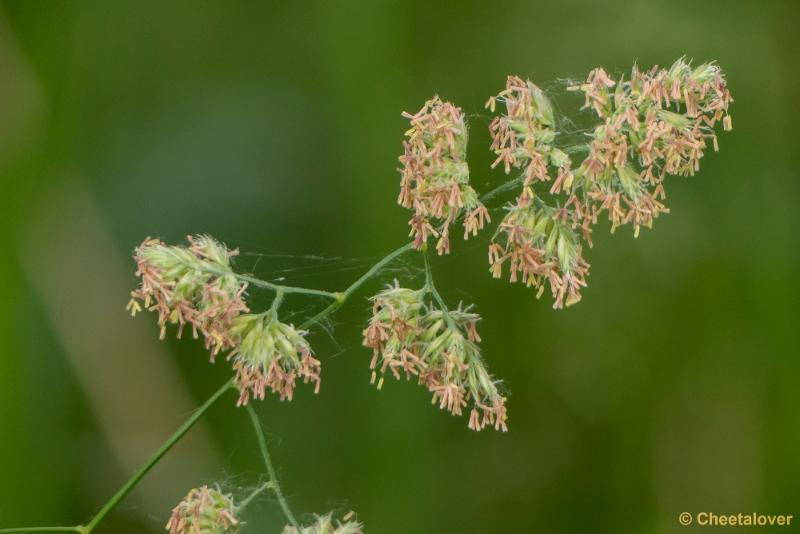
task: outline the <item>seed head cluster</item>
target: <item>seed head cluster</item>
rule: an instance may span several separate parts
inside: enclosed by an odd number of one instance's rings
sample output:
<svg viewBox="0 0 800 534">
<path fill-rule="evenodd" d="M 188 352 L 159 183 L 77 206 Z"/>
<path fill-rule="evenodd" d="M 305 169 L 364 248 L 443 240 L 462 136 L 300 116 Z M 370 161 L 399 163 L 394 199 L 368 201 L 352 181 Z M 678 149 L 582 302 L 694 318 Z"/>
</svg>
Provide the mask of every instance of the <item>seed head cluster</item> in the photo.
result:
<svg viewBox="0 0 800 534">
<path fill-rule="evenodd" d="M 476 327 L 480 317 L 467 309 L 445 310 L 425 302 L 427 289 L 414 290 L 401 287 L 395 282 L 372 298 L 373 312 L 368 326 L 363 332 L 363 345 L 374 350 L 370 366 L 372 373 L 372 382 L 382 387 L 386 372 L 398 379 L 414 377 L 432 393 L 432 402 L 453 415 L 461 415 L 464 408 L 471 404 L 469 427 L 477 431 L 490 424 L 498 430 L 507 431 L 505 399 L 498 391 L 497 383 L 487 371 L 478 346 L 479 338 Z"/>
<path fill-rule="evenodd" d="M 710 141 L 715 151 L 719 148 L 714 126 L 721 120 L 724 130 L 730 130 L 732 126 L 728 108 L 732 100 L 726 81 L 719 67 L 711 63 L 704 63 L 694 68 L 682 57 L 668 69 L 653 68 L 643 73 L 634 65 L 629 80 L 614 80 L 601 68 L 593 69 L 585 82 L 569 89 L 584 92 L 586 108 L 591 108 L 603 122 L 595 128 L 590 137 L 589 154 L 576 171 L 571 187 L 565 188 L 578 198 L 568 217 L 576 219 L 595 219 L 600 212 L 606 211 L 613 227 L 631 223 L 637 236 L 641 226 L 651 228 L 655 218 L 669 211 L 661 202 L 665 197 L 663 182 L 666 175 L 694 175 Z"/>
<path fill-rule="evenodd" d="M 251 396 L 263 400 L 267 388 L 278 395 L 281 400 L 292 400 L 296 381 L 299 376 L 305 384 L 312 381 L 315 385 L 314 392 L 319 393 L 321 364 L 314 356 L 310 346 L 304 337 L 307 332 L 296 329 L 291 325 L 279 321 L 275 312 L 271 310 L 261 314 L 245 314 L 234 319 L 230 334 L 236 341 L 236 347 L 229 353 L 228 358 L 233 360 L 233 368 L 236 372 L 235 383 L 240 392 L 239 405 L 245 405 Z"/>
<path fill-rule="evenodd" d="M 307 333 L 279 321 L 275 311 L 251 315 L 245 300 L 246 283 L 240 281 L 230 266 L 230 258 L 239 253 L 207 236 L 188 236 L 189 246 L 169 246 L 156 239 L 147 239 L 135 251 L 136 273 L 141 279 L 140 287 L 133 292 L 128 308 L 134 315 L 143 308 L 157 312 L 163 340 L 168 324 L 178 324 L 178 338 L 188 324 L 195 338 L 202 334 L 213 361 L 219 352 L 226 352 L 236 374 L 234 382 L 240 393 L 238 405 L 245 405 L 251 396 L 263 400 L 267 388 L 284 400 L 292 399 L 297 378 L 315 383 L 315 393 L 319 391 L 321 366 L 304 337 Z"/>
<path fill-rule="evenodd" d="M 492 139 L 491 149 L 497 157 L 492 166 L 493 168 L 502 163 L 506 174 L 513 168 L 522 170 L 524 179 L 524 192 L 529 197 L 533 196 L 531 185 L 538 181 L 550 181 L 548 167 L 555 168 L 558 174 L 556 180 L 565 181 L 569 172 L 569 156 L 553 145 L 556 135 L 554 117 L 552 105 L 541 89 L 530 81 L 514 76 L 508 76 L 505 90 L 487 100 L 486 107 L 495 113 L 498 100 L 505 105 L 506 113 L 495 117 L 490 124 L 489 129 Z"/>
<path fill-rule="evenodd" d="M 490 123 L 492 149 L 497 156 L 494 166 L 502 163 L 506 174 L 513 168 L 522 169 L 523 185 L 515 203 L 509 206 L 489 248 L 491 271 L 496 278 L 502 275 L 504 265 L 508 262 L 511 281 L 519 280 L 543 292 L 543 282 L 548 281 L 557 308 L 579 302 L 590 266 L 583 257 L 581 240 L 592 246 L 592 229 L 601 213 L 607 213 L 612 232 L 619 226 L 630 223 L 637 237 L 641 227 L 651 227 L 655 218 L 669 210 L 663 203 L 665 196 L 663 181 L 666 175 L 694 175 L 710 141 L 716 151 L 718 143 L 714 127 L 719 120 L 727 131 L 732 127 L 728 107 L 732 101 L 724 76 L 717 65 L 706 63 L 694 68 L 682 58 L 667 69 L 652 68 L 644 73 L 633 67 L 630 79 L 615 81 L 601 68 L 592 70 L 586 81 L 568 89 L 585 93 L 585 104 L 603 121 L 589 133 L 590 142 L 582 147 L 588 154 L 576 169 L 566 151 L 554 146 L 558 135 L 550 101 L 534 83 L 510 76 L 505 90 L 486 103 L 493 112 L 499 102 L 505 105 L 505 111 Z M 550 187 L 539 195 L 535 191 L 538 182 L 550 182 Z"/>
<path fill-rule="evenodd" d="M 238 531 L 239 523 L 235 514 L 235 507 L 231 497 L 207 486 L 203 486 L 191 490 L 187 496 L 174 508 L 166 526 L 170 534 L 226 534 Z"/>
<path fill-rule="evenodd" d="M 583 94 L 585 108 L 600 123 L 587 130 L 585 143 L 567 144 L 551 101 L 535 83 L 509 75 L 504 89 L 485 104 L 495 115 L 489 126 L 495 162 L 506 174 L 519 173 L 517 198 L 508 205 L 488 248 L 491 274 L 538 288 L 537 297 L 549 289 L 557 309 L 580 301 L 590 267 L 584 256 L 584 243 L 591 247 L 593 229 L 603 215 L 608 217 L 612 230 L 629 223 L 636 235 L 667 210 L 663 180 L 668 175 L 694 175 L 708 147 L 718 150 L 717 123 L 731 130 L 729 107 L 733 100 L 721 69 L 711 62 L 694 67 L 682 57 L 666 70 L 655 67 L 643 72 L 634 66 L 628 78 L 613 79 L 602 67 L 592 70 L 585 81 L 568 87 Z M 188 246 L 169 246 L 157 239 L 146 239 L 134 252 L 140 283 L 127 306 L 133 315 L 144 309 L 156 312 L 162 339 L 169 324 L 176 325 L 179 338 L 187 325 L 195 338 L 202 336 L 213 360 L 222 351 L 232 363 L 241 406 L 272 391 L 282 400 L 292 400 L 298 378 L 319 390 L 321 366 L 305 337 L 307 333 L 279 320 L 276 308 L 283 296 L 279 285 L 263 284 L 279 293 L 268 313 L 252 314 L 245 299 L 249 277 L 234 273 L 230 261 L 239 252 L 203 235 L 188 237 Z M 363 345 L 373 349 L 372 382 L 382 386 L 385 375 L 416 380 L 430 391 L 435 404 L 457 416 L 470 406 L 469 427 L 477 431 L 488 425 L 506 431 L 505 400 L 482 360 L 476 326 L 480 317 L 468 308 L 447 309 L 427 272 L 427 283 L 420 289 L 407 289 L 396 282 L 372 298 L 373 314 L 363 334 Z M 429 238 L 434 237 L 439 255 L 450 253 L 450 226 L 462 221 L 465 240 L 490 222 L 489 213 L 470 184 L 467 157 L 468 130 L 462 109 L 434 95 L 416 114 L 402 113 L 411 122 L 403 143 L 399 204 L 414 211 L 409 223 L 415 249 L 426 249 Z"/>
<path fill-rule="evenodd" d="M 490 219 L 488 212 L 469 183 L 469 168 L 466 160 L 467 128 L 461 109 L 435 95 L 416 114 L 402 113 L 411 122 L 411 128 L 405 133 L 406 139 L 403 143 L 404 153 L 399 159 L 401 163 L 401 184 L 398 204 L 415 211 L 409 223 L 415 247 L 420 250 L 430 236 L 438 238 L 436 248 L 440 255 L 450 252 L 450 226 L 463 216 L 464 239 L 476 234 Z"/>
<path fill-rule="evenodd" d="M 554 299 L 554 307 L 559 308 L 579 301 L 590 265 L 584 260 L 580 240 L 571 225 L 556 217 L 556 210 L 549 208 L 534 192 L 534 184 L 552 180 L 559 188 L 572 182 L 569 156 L 553 144 L 556 136 L 552 105 L 539 87 L 515 76 L 508 76 L 505 90 L 487 102 L 487 107 L 494 111 L 498 101 L 505 105 L 506 111 L 493 119 L 489 127 L 492 138 L 492 149 L 497 156 L 494 165 L 503 164 L 506 174 L 513 168 L 521 169 L 523 178 L 522 190 L 513 204 L 507 207 L 507 212 L 494 235 L 489 248 L 489 261 L 493 277 L 502 277 L 503 265 L 508 265 L 511 282 L 520 280 L 528 286 L 537 287 L 539 297 L 548 283 Z"/>
<path fill-rule="evenodd" d="M 315 522 L 309 525 L 298 528 L 288 525 L 284 528 L 282 534 L 363 534 L 363 524 L 350 518 L 354 515 L 351 511 L 340 520 L 334 519 L 332 513 L 316 517 Z"/>
<path fill-rule="evenodd" d="M 241 313 L 249 311 L 244 298 L 247 284 L 239 281 L 230 267 L 230 259 L 238 254 L 238 250 L 231 250 L 207 235 L 187 236 L 189 246 L 169 246 L 157 239 L 148 238 L 135 249 L 134 256 L 137 265 L 136 276 L 141 279 L 140 287 L 132 292 L 128 308 L 133 315 L 144 309 L 157 312 L 161 340 L 165 337 L 168 324 L 178 324 L 178 338 L 182 335 L 185 327 L 190 325 L 194 338 L 202 335 L 213 360 L 218 353 L 233 348 L 236 344 L 230 334 L 231 322 Z"/>
</svg>

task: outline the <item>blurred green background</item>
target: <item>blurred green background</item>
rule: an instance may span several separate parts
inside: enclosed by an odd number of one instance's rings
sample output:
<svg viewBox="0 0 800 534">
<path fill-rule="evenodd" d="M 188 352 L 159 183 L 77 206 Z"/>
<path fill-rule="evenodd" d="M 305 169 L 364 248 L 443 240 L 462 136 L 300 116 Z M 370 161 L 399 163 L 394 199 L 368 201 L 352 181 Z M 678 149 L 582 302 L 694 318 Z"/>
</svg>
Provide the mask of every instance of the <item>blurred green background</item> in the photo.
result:
<svg viewBox="0 0 800 534">
<path fill-rule="evenodd" d="M 332 337 L 318 329 L 311 338 L 325 369 L 319 396 L 302 387 L 291 404 L 271 399 L 258 405 L 291 504 L 299 515 L 355 509 L 369 532 L 577 532 L 651 533 L 680 531 L 676 515 L 687 512 L 800 514 L 800 407 L 798 343 L 798 129 L 798 2 L 675 1 L 247 2 L 98 2 L 3 2 L 0 11 L 0 296 L 0 527 L 84 522 L 185 417 L 231 375 L 224 361 L 211 366 L 199 341 L 158 340 L 153 316 L 130 319 L 123 307 L 135 282 L 130 252 L 148 234 L 176 243 L 189 233 L 207 232 L 244 251 L 239 265 L 265 278 L 337 290 L 406 238 L 408 214 L 395 204 L 403 110 L 415 111 L 435 92 L 458 103 L 470 117 L 472 182 L 482 192 L 501 182 L 503 174 L 489 170 L 486 98 L 501 89 L 509 72 L 530 77 L 548 89 L 561 77 L 582 78 L 598 64 L 617 72 L 687 57 L 720 62 L 733 93 L 733 132 L 721 135 L 721 152 L 708 154 L 696 178 L 668 180 L 670 213 L 635 241 L 627 228 L 612 236 L 600 230 L 588 258 L 594 267 L 582 304 L 557 313 L 522 287 L 489 278 L 484 241 L 455 242 L 455 254 L 436 263 L 440 289 L 450 301 L 475 301 L 482 316 L 483 349 L 491 368 L 510 388 L 510 433 L 469 432 L 465 421 L 430 407 L 428 394 L 417 385 L 388 381 L 380 393 L 369 385 L 369 352 L 359 344 L 376 280 L 334 317 Z M 248 421 L 230 394 L 147 478 L 100 530 L 120 533 L 161 532 L 172 507 L 193 486 L 216 481 L 239 496 L 259 480 L 260 465 Z M 248 509 L 246 532 L 278 532 L 283 524 L 276 502 L 264 501 Z M 382 277 L 410 279 L 419 275 L 413 256 Z M 582 99 L 559 90 L 555 97 L 560 110 L 575 110 Z M 320 301 L 291 301 L 297 314 L 319 308 Z"/>
</svg>

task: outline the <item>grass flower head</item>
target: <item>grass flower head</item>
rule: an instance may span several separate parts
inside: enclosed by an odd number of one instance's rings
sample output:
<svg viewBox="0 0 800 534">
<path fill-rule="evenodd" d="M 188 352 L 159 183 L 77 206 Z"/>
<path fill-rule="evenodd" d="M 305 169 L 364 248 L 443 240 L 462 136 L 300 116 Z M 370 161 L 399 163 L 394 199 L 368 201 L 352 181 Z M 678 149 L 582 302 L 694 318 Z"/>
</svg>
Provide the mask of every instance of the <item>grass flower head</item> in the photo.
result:
<svg viewBox="0 0 800 534">
<path fill-rule="evenodd" d="M 405 134 L 404 153 L 399 159 L 401 163 L 401 190 L 397 202 L 404 207 L 415 210 L 409 223 L 415 248 L 421 249 L 430 236 L 437 237 L 436 251 L 441 255 L 450 252 L 450 225 L 463 216 L 464 238 L 474 235 L 490 220 L 488 212 L 469 183 L 469 168 L 466 160 L 467 128 L 461 109 L 435 95 L 416 114 L 402 113 L 410 121 L 411 127 Z"/>
<path fill-rule="evenodd" d="M 714 127 L 719 120 L 727 131 L 731 126 L 728 107 L 732 100 L 721 70 L 714 64 L 706 63 L 694 68 L 683 58 L 667 69 L 654 68 L 644 73 L 634 66 L 629 80 L 615 80 L 602 68 L 593 69 L 585 82 L 568 89 L 584 92 L 585 104 L 602 122 L 592 129 L 587 144 L 574 147 L 557 148 L 558 132 L 550 101 L 534 83 L 514 76 L 508 78 L 505 90 L 486 103 L 493 112 L 500 102 L 506 109 L 491 122 L 492 148 L 496 155 L 495 166 L 502 163 L 506 174 L 513 169 L 521 170 L 522 190 L 499 226 L 489 247 L 490 270 L 495 277 L 501 277 L 505 264 L 509 267 L 510 279 L 536 287 L 540 297 L 547 282 L 554 298 L 554 308 L 560 308 L 578 302 L 590 268 L 583 256 L 582 240 L 592 247 L 591 233 L 601 213 L 607 213 L 612 232 L 619 226 L 631 223 L 637 237 L 641 227 L 651 228 L 655 218 L 670 211 L 663 202 L 666 196 L 663 181 L 666 175 L 690 175 L 695 173 L 709 141 L 716 151 L 718 143 Z M 576 169 L 567 153 L 585 151 L 587 155 Z M 550 182 L 549 189 L 537 190 L 540 182 Z"/>
<path fill-rule="evenodd" d="M 419 384 L 424 385 L 432 394 L 432 402 L 453 415 L 462 415 L 464 407 L 472 406 L 469 427 L 478 431 L 488 424 L 499 430 L 507 430 L 505 400 L 498 390 L 496 381 L 491 377 L 483 361 L 478 344 L 480 340 L 476 326 L 481 317 L 467 309 L 446 310 L 424 301 L 427 289 L 414 290 L 400 287 L 396 282 L 372 298 L 373 310 L 369 325 L 363 332 L 364 345 L 374 350 L 370 366 L 373 384 L 379 373 L 378 388 L 382 387 L 387 372 L 396 379 L 416 377 Z"/>
<path fill-rule="evenodd" d="M 169 246 L 157 239 L 147 239 L 135 249 L 134 256 L 137 265 L 136 276 L 140 278 L 140 286 L 132 292 L 128 308 L 133 315 L 144 309 L 157 312 L 161 339 L 165 337 L 167 324 L 177 324 L 179 338 L 187 325 L 191 328 L 194 338 L 202 335 L 211 354 L 212 361 L 219 352 L 233 348 L 234 342 L 230 335 L 232 321 L 241 313 L 249 311 L 243 296 L 248 285 L 240 282 L 231 269 L 230 258 L 237 255 L 238 251 L 229 249 L 209 236 L 188 236 L 189 246 Z"/>
<path fill-rule="evenodd" d="M 191 490 L 187 496 L 174 508 L 166 527 L 170 534 L 226 534 L 238 531 L 239 523 L 235 514 L 235 507 L 231 496 L 223 494 L 218 490 L 203 486 Z"/>
<path fill-rule="evenodd" d="M 235 348 L 229 353 L 228 358 L 233 360 L 233 368 L 236 373 L 235 384 L 241 393 L 237 405 L 247 404 L 251 395 L 263 401 L 267 387 L 282 400 L 292 400 L 297 379 L 301 378 L 304 383 L 314 382 L 314 392 L 319 393 L 321 364 L 313 355 L 313 351 L 305 338 L 307 332 L 295 329 L 294 326 L 279 321 L 275 312 L 271 310 L 261 314 L 244 314 L 233 320 L 231 335 L 235 341 Z"/>
<path fill-rule="evenodd" d="M 716 123 L 721 120 L 724 130 L 730 130 L 732 125 L 728 109 L 732 99 L 724 76 L 719 67 L 712 63 L 704 63 L 694 68 L 682 57 L 668 69 L 653 68 L 642 72 L 634 65 L 629 80 L 614 80 L 602 69 L 593 69 L 585 82 L 569 89 L 584 92 L 586 107 L 591 108 L 602 121 L 590 135 L 589 154 L 576 171 L 572 188 L 583 197 L 583 215 L 593 217 L 605 211 L 614 228 L 631 223 L 637 236 L 642 226 L 650 228 L 657 216 L 670 212 L 662 202 L 665 197 L 663 182 L 666 175 L 694 175 L 699 169 L 699 164 L 709 143 L 717 150 Z"/>
</svg>

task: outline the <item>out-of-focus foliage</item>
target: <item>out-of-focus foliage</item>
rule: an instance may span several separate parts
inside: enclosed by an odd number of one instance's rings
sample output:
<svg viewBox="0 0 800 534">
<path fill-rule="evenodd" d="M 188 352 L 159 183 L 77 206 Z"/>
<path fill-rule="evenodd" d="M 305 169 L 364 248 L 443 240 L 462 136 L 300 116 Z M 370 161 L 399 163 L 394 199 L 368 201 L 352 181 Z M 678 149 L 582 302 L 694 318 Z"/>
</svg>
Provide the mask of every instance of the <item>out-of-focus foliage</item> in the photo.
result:
<svg viewBox="0 0 800 534">
<path fill-rule="evenodd" d="M 799 177 L 793 159 L 797 143 L 797 5 L 789 0 L 760 3 L 727 1 L 557 2 L 302 2 L 244 3 L 150 2 L 4 2 L 0 11 L 0 270 L 0 526 L 79 523 L 87 518 L 187 414 L 230 376 L 228 365 L 209 365 L 202 342 L 157 340 L 156 322 L 129 318 L 124 306 L 135 283 L 130 253 L 148 234 L 174 243 L 191 233 L 209 233 L 244 252 L 236 262 L 260 276 L 311 287 L 342 288 L 378 257 L 406 240 L 408 212 L 396 205 L 404 110 L 413 112 L 435 93 L 461 107 L 469 123 L 471 183 L 480 194 L 506 178 L 492 170 L 485 98 L 501 90 L 509 73 L 532 78 L 553 100 L 559 115 L 583 104 L 558 78 L 582 79 L 596 65 L 614 73 L 686 57 L 720 62 L 733 94 L 734 131 L 720 137 L 720 153 L 709 153 L 698 176 L 670 181 L 670 213 L 637 239 L 596 231 L 591 284 L 579 305 L 557 312 L 522 288 L 492 279 L 486 268 L 486 231 L 474 241 L 453 240 L 451 255 L 434 262 L 442 294 L 478 303 L 483 353 L 496 376 L 506 377 L 511 432 L 475 434 L 444 412 L 432 410 L 424 390 L 388 380 L 379 394 L 369 383 L 371 352 L 360 345 L 378 280 L 333 317 L 336 341 L 319 329 L 309 336 L 326 372 L 319 396 L 301 388 L 290 405 L 270 398 L 257 406 L 274 436 L 273 455 L 292 505 L 307 524 L 313 511 L 356 509 L 368 532 L 658 532 L 674 530 L 682 511 L 793 513 L 800 487 L 800 393 L 797 388 Z M 156 469 L 108 522 L 109 533 L 159 532 L 187 489 L 222 479 L 222 490 L 238 496 L 258 481 L 258 455 L 246 418 L 231 395 Z M 274 502 L 248 508 L 245 522 L 278 533 L 285 523 Z M 314 299 L 285 304 L 299 314 L 322 305 Z"/>
</svg>

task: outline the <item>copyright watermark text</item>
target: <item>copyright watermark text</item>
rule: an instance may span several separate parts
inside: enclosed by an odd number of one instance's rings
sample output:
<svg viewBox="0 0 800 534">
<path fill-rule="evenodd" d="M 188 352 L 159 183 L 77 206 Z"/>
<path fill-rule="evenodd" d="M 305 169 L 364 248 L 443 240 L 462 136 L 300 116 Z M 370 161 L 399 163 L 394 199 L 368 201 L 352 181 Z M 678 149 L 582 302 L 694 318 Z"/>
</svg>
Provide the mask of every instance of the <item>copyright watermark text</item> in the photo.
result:
<svg viewBox="0 0 800 534">
<path fill-rule="evenodd" d="M 791 526 L 794 516 L 789 514 L 767 514 L 753 513 L 745 514 L 741 513 L 735 514 L 720 514 L 702 511 L 694 514 L 689 512 L 684 512 L 678 515 L 678 519 L 679 523 L 684 526 L 696 525 L 699 526 Z"/>
</svg>

